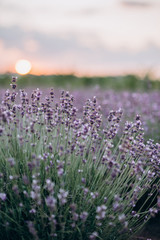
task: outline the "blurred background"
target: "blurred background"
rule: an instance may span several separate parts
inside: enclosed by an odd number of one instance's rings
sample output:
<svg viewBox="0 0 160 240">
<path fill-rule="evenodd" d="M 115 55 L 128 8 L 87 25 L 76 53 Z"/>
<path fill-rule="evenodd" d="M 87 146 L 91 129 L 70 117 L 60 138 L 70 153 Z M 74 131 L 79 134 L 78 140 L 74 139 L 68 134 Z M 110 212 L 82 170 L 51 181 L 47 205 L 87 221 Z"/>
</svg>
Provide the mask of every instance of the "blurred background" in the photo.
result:
<svg viewBox="0 0 160 240">
<path fill-rule="evenodd" d="M 140 76 L 144 76 L 148 73 L 156 78 L 160 78 L 160 0 L 83 0 L 79 1 L 71 0 L 29 0 L 25 1 L 17 0 L 0 0 L 0 74 L 8 72 L 13 73 L 20 71 L 15 69 L 16 62 L 22 59 L 28 60 L 31 67 L 28 72 L 35 75 L 68 74 L 73 74 L 77 76 L 113 76 L 129 74 L 135 74 Z M 26 68 L 26 66 L 22 66 L 18 68 Z"/>
</svg>

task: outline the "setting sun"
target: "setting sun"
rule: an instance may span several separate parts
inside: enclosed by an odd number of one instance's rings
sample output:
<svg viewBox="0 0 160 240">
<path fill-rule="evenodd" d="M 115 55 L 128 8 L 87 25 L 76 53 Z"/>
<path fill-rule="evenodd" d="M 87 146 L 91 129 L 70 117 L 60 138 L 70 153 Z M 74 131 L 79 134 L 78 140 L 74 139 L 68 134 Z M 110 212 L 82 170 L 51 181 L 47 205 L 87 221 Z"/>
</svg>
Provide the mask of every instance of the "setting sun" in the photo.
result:
<svg viewBox="0 0 160 240">
<path fill-rule="evenodd" d="M 27 60 L 21 59 L 23 60 L 18 60 L 16 63 L 15 68 L 17 73 L 20 74 L 24 75 L 30 72 L 31 68 L 32 67 L 30 62 Z"/>
</svg>

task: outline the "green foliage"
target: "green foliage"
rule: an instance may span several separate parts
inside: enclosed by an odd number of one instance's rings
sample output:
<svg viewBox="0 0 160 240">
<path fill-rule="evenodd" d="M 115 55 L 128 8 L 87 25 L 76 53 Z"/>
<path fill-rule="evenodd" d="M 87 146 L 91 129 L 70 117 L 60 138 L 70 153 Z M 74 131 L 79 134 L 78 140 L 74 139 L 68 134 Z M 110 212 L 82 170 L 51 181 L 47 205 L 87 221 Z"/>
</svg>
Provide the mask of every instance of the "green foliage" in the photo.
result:
<svg viewBox="0 0 160 240">
<path fill-rule="evenodd" d="M 160 88 L 160 81 L 152 79 L 148 76 L 147 75 L 143 78 L 141 78 L 135 75 L 129 75 L 113 77 L 112 76 L 100 77 L 78 77 L 74 75 L 46 75 L 48 76 L 43 75 L 39 76 L 33 75 L 26 75 L 24 76 L 19 76 L 18 80 L 18 84 L 19 88 L 26 87 L 31 87 L 33 86 L 38 87 L 42 86 L 64 88 L 70 89 L 83 88 L 87 88 L 92 87 L 97 85 L 101 88 L 113 89 L 118 91 L 119 90 L 142 91 L 159 90 Z M 3 74 L 5 75 L 0 75 L 0 85 L 1 87 L 5 87 L 9 85 L 11 76 L 9 75 L 11 74 Z"/>
</svg>

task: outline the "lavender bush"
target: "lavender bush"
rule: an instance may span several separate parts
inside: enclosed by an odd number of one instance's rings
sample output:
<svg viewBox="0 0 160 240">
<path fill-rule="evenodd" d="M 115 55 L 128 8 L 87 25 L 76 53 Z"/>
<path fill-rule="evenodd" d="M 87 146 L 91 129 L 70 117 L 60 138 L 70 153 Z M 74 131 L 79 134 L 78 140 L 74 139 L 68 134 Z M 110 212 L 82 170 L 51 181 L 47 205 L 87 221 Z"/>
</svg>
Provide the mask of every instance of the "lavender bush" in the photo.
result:
<svg viewBox="0 0 160 240">
<path fill-rule="evenodd" d="M 77 239 L 98 239 L 113 240 L 128 239 L 141 229 L 148 220 L 157 213 L 160 208 L 159 184 L 160 168 L 160 145 L 149 139 L 146 143 L 143 138 L 144 134 L 140 117 L 138 114 L 134 122 L 126 122 L 118 144 L 113 141 L 118 134 L 122 113 L 122 109 L 110 111 L 104 124 L 102 112 L 96 98 L 87 100 L 83 108 L 83 113 L 81 117 L 76 116 L 78 111 L 74 104 L 73 96 L 66 92 L 62 91 L 59 103 L 55 101 L 53 89 L 43 102 L 41 98 L 41 93 L 39 89 L 32 91 L 30 99 L 24 89 L 19 91 L 20 102 L 15 100 L 18 96 L 16 89 L 16 78 L 13 77 L 11 85 L 12 90 L 7 90 L 0 106 L 0 217 L 0 239 L 52 239 L 59 240 L 66 239 L 70 240 Z M 138 204 L 141 199 L 145 199 L 142 204 Z"/>
<path fill-rule="evenodd" d="M 85 89 L 81 89 L 75 90 L 71 92 L 74 97 L 74 106 L 78 108 L 77 116 L 82 119 L 83 107 L 84 104 L 88 98 L 92 99 L 95 95 L 97 98 L 97 100 L 101 107 L 101 111 L 103 119 L 103 126 L 105 127 L 107 123 L 107 118 L 111 110 L 116 110 L 122 107 L 123 111 L 123 115 L 121 119 L 119 131 L 117 137 L 121 136 L 126 121 L 132 121 L 136 118 L 136 114 L 141 115 L 141 121 L 143 125 L 144 131 L 144 137 L 147 141 L 150 138 L 155 140 L 156 142 L 160 142 L 160 127 L 159 129 L 160 121 L 160 92 L 156 91 L 144 92 L 137 92 L 121 91 L 117 92 L 112 90 L 107 89 L 103 90 L 97 87 L 95 88 Z M 49 89 L 44 88 L 41 97 L 41 101 L 44 101 L 46 95 L 49 95 Z M 60 95 L 60 91 L 57 89 L 54 90 L 55 96 L 54 101 L 59 102 Z M 32 88 L 24 89 L 27 93 L 29 98 L 31 97 Z M 5 89 L 0 89 L 0 101 L 2 101 L 2 98 L 5 93 Z M 21 103 L 18 95 L 16 103 Z"/>
</svg>

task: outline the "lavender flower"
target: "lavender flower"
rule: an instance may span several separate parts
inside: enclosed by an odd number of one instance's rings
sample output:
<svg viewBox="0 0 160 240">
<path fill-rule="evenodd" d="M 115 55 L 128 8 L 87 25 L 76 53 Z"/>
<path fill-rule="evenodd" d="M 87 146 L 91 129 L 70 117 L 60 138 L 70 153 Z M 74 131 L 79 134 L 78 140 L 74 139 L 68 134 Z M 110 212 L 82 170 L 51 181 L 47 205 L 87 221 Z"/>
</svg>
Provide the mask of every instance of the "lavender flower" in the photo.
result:
<svg viewBox="0 0 160 240">
<path fill-rule="evenodd" d="M 40 187 L 38 184 L 38 181 L 34 179 L 32 185 L 32 191 L 30 193 L 31 198 L 39 205 L 41 204 L 41 200 Z"/>
<path fill-rule="evenodd" d="M 85 222 L 88 216 L 88 212 L 84 211 L 80 214 L 80 220 L 81 218 L 83 222 Z"/>
<path fill-rule="evenodd" d="M 0 198 L 3 202 L 4 201 L 8 198 L 7 197 L 5 193 L 0 193 Z"/>
<path fill-rule="evenodd" d="M 97 232 L 93 232 L 89 237 L 90 240 L 94 240 L 99 236 Z"/>
<path fill-rule="evenodd" d="M 9 158 L 8 161 L 11 167 L 13 167 L 15 165 L 15 161 L 14 158 Z"/>
<path fill-rule="evenodd" d="M 38 240 L 39 239 L 37 233 L 36 228 L 35 230 L 34 223 L 32 221 L 28 221 L 27 223 L 29 231 L 33 236 L 35 240 Z"/>
<path fill-rule="evenodd" d="M 48 196 L 45 200 L 46 204 L 51 210 L 55 210 L 57 201 L 56 200 L 54 197 L 50 196 Z"/>
<path fill-rule="evenodd" d="M 157 199 L 157 206 L 159 210 L 160 208 L 160 196 L 158 196 Z"/>
<path fill-rule="evenodd" d="M 47 178 L 45 187 L 52 195 L 54 191 L 54 189 L 55 184 L 53 182 L 52 183 L 50 179 L 48 179 Z"/>
<path fill-rule="evenodd" d="M 103 220 L 104 219 L 106 215 L 106 211 L 107 207 L 104 205 L 100 205 L 102 206 L 98 206 L 96 210 L 97 216 L 96 214 L 96 219 L 99 220 Z"/>
<path fill-rule="evenodd" d="M 64 205 L 67 201 L 68 192 L 63 189 L 60 189 L 59 191 L 58 198 L 61 205 Z"/>
</svg>

